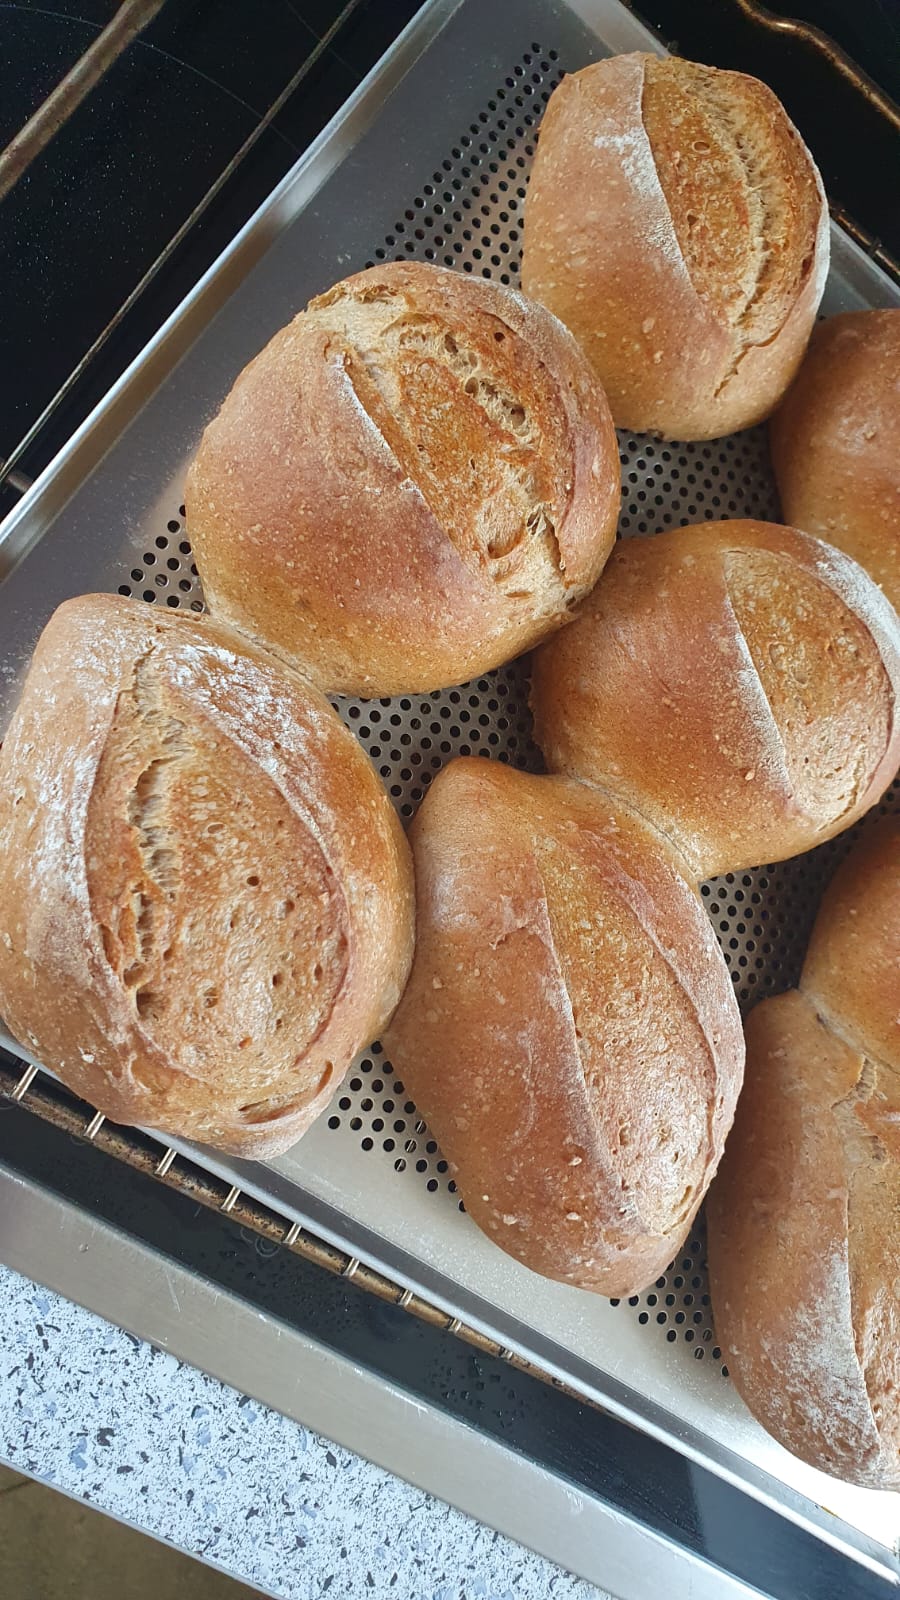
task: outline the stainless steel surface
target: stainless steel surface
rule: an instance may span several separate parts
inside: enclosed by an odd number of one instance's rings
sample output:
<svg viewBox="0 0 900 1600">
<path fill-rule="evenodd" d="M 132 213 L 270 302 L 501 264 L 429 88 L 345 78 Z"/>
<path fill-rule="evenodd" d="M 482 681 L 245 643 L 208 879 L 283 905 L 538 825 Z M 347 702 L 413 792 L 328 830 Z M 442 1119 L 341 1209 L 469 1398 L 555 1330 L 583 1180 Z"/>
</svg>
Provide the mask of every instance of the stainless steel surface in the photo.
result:
<svg viewBox="0 0 900 1600">
<path fill-rule="evenodd" d="M 498 0 L 454 6 L 435 0 L 325 135 L 0 530 L 4 635 L 0 705 L 8 708 L 39 628 L 58 601 L 80 591 L 109 587 L 175 608 L 202 606 L 179 509 L 184 468 L 202 427 L 242 365 L 311 293 L 366 262 L 393 256 L 433 259 L 466 271 L 516 281 L 521 209 L 536 122 L 558 73 L 612 50 L 657 47 L 633 17 L 611 0 L 522 0 L 513 13 Z M 900 1522 L 900 1499 L 843 1486 L 794 1461 L 753 1422 L 723 1375 L 709 1314 L 701 1231 L 650 1293 L 620 1305 L 537 1279 L 494 1249 L 461 1212 L 439 1152 L 376 1045 L 340 1089 L 330 1110 L 292 1153 L 270 1166 L 228 1161 L 194 1150 L 193 1158 L 396 1282 L 715 1470 L 860 1559 L 892 1571 Z M 434 771 L 455 753 L 476 749 L 528 766 L 534 759 L 525 704 L 525 667 L 519 663 L 460 689 L 392 701 L 340 703 L 341 713 L 369 750 L 403 816 L 411 815 Z M 776 514 L 763 436 L 755 432 L 712 444 L 671 446 L 623 434 L 623 533 L 637 535 L 706 516 Z M 705 889 L 742 1002 L 792 980 L 823 877 L 843 845 L 837 843 L 806 861 L 726 878 Z M 837 229 L 826 309 L 899 302 L 896 287 Z"/>
<path fill-rule="evenodd" d="M 6 1264 L 419 1486 L 625 1600 L 656 1600 L 660 1593 L 689 1594 L 693 1600 L 740 1600 L 756 1591 L 511 1450 L 389 1384 L 276 1319 L 261 1314 L 243 1302 L 0 1166 L 0 1255 Z"/>
</svg>

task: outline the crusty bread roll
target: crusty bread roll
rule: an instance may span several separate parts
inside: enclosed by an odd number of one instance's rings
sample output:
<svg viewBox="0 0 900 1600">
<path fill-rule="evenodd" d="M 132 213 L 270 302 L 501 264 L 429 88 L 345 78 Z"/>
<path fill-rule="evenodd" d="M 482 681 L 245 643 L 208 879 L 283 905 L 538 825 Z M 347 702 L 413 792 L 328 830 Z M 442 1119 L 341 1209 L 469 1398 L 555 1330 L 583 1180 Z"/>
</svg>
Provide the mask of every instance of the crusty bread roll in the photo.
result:
<svg viewBox="0 0 900 1600">
<path fill-rule="evenodd" d="M 718 1162 L 741 1081 L 744 1045 L 732 984 L 705 911 L 671 847 L 632 813 L 580 783 L 522 774 L 497 763 L 472 758 L 453 761 L 438 777 L 411 827 L 417 880 L 417 946 L 411 979 L 386 1038 L 386 1049 L 447 1157 L 470 1215 L 494 1242 L 538 1273 L 609 1296 L 639 1291 L 663 1272 L 686 1235 Z"/>
<path fill-rule="evenodd" d="M 0 753 L 0 1014 L 14 1035 L 73 1089 L 109 1116 L 244 1155 L 271 1156 L 292 1144 L 326 1103 L 355 1053 L 375 1036 L 399 997 L 411 959 L 413 905 L 409 850 L 389 801 L 360 747 L 325 702 L 304 681 L 218 627 L 98 594 L 68 602 L 56 612 L 39 641 L 20 702 Z"/>
<path fill-rule="evenodd" d="M 722 1167 L 708 1201 L 711 1286 L 716 1327 L 732 1376 L 751 1410 L 781 1443 L 813 1465 L 862 1486 L 900 1490 L 900 818 L 889 818 L 866 831 L 827 891 L 798 990 L 765 1002 L 751 1013 L 747 1026 L 747 1079 Z"/>
<path fill-rule="evenodd" d="M 552 316 L 509 290 L 424 264 L 388 264 L 351 277 L 315 300 L 245 369 L 205 434 L 187 480 L 187 525 L 211 613 L 298 664 L 325 690 L 371 696 L 429 690 L 462 682 L 521 653 L 566 621 L 571 607 L 596 581 L 614 540 L 620 494 L 618 449 L 605 397 L 570 335 Z"/>
<path fill-rule="evenodd" d="M 551 770 L 588 780 L 625 799 L 674 840 L 699 879 L 793 856 L 842 831 L 877 801 L 900 765 L 900 622 L 881 592 L 853 560 L 796 530 L 765 523 L 735 520 L 702 524 L 618 544 L 604 575 L 572 626 L 536 654 L 532 690 L 536 735 Z"/>
<path fill-rule="evenodd" d="M 819 1012 L 856 1049 L 900 1071 L 900 814 L 870 823 L 829 886 L 809 943 L 802 976 L 802 990 Z M 898 1125 L 895 1150 L 900 1160 L 900 1129 Z"/>
<path fill-rule="evenodd" d="M 771 454 L 785 519 L 847 552 L 862 564 L 900 611 L 900 309 L 852 313 L 831 318 L 817 327 L 799 373 L 770 427 Z"/>
<path fill-rule="evenodd" d="M 571 328 L 606 388 L 617 426 L 679 439 L 704 439 L 743 429 L 767 416 L 782 396 L 802 356 L 824 288 L 829 260 L 828 214 L 819 174 L 806 147 L 773 92 L 754 78 L 673 58 L 630 53 L 599 62 L 565 78 L 552 96 L 544 116 L 526 203 L 522 279 L 524 291 L 550 308 Z"/>
</svg>

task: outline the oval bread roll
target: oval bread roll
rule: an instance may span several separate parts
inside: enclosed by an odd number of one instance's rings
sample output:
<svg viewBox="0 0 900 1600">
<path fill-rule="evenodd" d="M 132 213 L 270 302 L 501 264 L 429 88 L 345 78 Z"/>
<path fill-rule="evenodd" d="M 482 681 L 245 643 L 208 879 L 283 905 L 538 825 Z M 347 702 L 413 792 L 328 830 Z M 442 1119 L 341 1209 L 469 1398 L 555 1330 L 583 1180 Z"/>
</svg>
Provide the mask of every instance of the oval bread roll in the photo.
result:
<svg viewBox="0 0 900 1600">
<path fill-rule="evenodd" d="M 271 1156 L 292 1144 L 324 1106 L 356 1052 L 375 1036 L 399 997 L 412 956 L 413 910 L 409 851 L 390 802 L 360 747 L 318 693 L 269 658 L 215 626 L 98 594 L 68 602 L 55 613 L 38 643 L 20 702 L 0 753 L 0 1015 L 25 1048 L 110 1118 L 206 1142 L 238 1155 Z"/>
<path fill-rule="evenodd" d="M 900 765 L 900 622 L 877 587 L 851 559 L 796 530 L 765 523 L 735 520 L 698 525 L 618 544 L 604 576 L 570 628 L 536 654 L 532 690 L 537 738 L 550 768 L 586 780 L 622 797 L 677 844 L 697 879 L 791 857 L 839 833 L 877 802 Z"/>
<path fill-rule="evenodd" d="M 572 605 L 594 585 L 614 541 L 620 494 L 618 449 L 606 399 L 571 336 L 552 316 L 509 290 L 425 264 L 388 264 L 347 279 L 314 301 L 245 369 L 205 434 L 187 480 L 187 524 L 210 612 L 298 665 L 324 690 L 372 697 L 430 690 L 459 683 L 512 658 L 566 622 Z"/>
<path fill-rule="evenodd" d="M 741 1080 L 744 1042 L 729 974 L 699 897 L 686 881 L 674 852 L 635 816 L 582 784 L 519 773 L 501 764 L 472 758 L 453 761 L 436 779 L 411 828 L 417 879 L 417 947 L 410 983 L 384 1042 L 386 1049 L 447 1157 L 470 1215 L 494 1242 L 527 1266 L 553 1279 L 612 1296 L 638 1292 L 665 1270 L 686 1235 L 721 1154 Z"/>
<path fill-rule="evenodd" d="M 900 1490 L 900 818 L 891 817 L 866 830 L 826 893 L 798 989 L 757 1006 L 747 1021 L 747 1079 L 724 1160 L 707 1205 L 712 1300 L 717 1334 L 737 1386 L 753 1413 L 786 1448 L 823 1470 L 865 1487 Z"/>
<path fill-rule="evenodd" d="M 900 309 L 852 313 L 828 319 L 817 327 L 800 370 L 770 429 L 772 459 L 785 520 L 845 551 L 859 562 L 879 584 L 895 608 L 900 610 Z"/>
<path fill-rule="evenodd" d="M 678 439 L 701 439 L 729 434 L 766 418 L 782 396 L 803 354 L 824 288 L 829 260 L 828 212 L 819 174 L 801 138 L 774 93 L 754 78 L 677 59 L 632 53 L 601 61 L 565 78 L 547 105 L 526 202 L 522 279 L 524 291 L 550 308 L 571 328 L 606 389 L 617 426 Z"/>
</svg>

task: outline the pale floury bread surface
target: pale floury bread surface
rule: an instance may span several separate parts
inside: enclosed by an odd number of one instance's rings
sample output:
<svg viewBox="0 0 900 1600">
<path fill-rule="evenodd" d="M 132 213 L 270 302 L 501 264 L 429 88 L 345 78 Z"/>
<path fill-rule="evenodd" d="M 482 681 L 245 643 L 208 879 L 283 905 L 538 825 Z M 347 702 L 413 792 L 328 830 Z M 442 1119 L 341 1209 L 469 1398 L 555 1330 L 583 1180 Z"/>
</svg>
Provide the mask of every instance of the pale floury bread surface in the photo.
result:
<svg viewBox="0 0 900 1600">
<path fill-rule="evenodd" d="M 698 879 L 795 856 L 843 830 L 877 802 L 900 765 L 900 621 L 873 581 L 847 556 L 793 528 L 732 519 L 619 542 L 605 573 L 570 629 L 536 653 L 532 686 L 536 736 L 550 767 L 619 794 L 676 843 Z"/>
<path fill-rule="evenodd" d="M 514 657 L 566 621 L 571 607 L 596 581 L 614 540 L 620 494 L 617 444 L 605 396 L 571 336 L 551 315 L 510 290 L 426 264 L 388 264 L 347 279 L 313 302 L 243 371 L 201 443 L 186 484 L 187 525 L 211 613 L 295 662 L 326 691 L 378 696 L 451 686 Z"/>
<path fill-rule="evenodd" d="M 115 597 L 91 596 L 63 604 L 43 632 L 0 756 L 0 1014 L 14 1035 L 74 1090 L 113 1119 L 207 1142 L 239 1155 L 270 1156 L 294 1142 L 328 1100 L 354 1054 L 375 1036 L 400 995 L 412 956 L 412 879 L 408 848 L 388 798 L 358 744 L 317 692 L 271 659 L 217 627 Z"/>
<path fill-rule="evenodd" d="M 385 1047 L 450 1163 L 470 1215 L 495 1243 L 539 1274 L 608 1295 L 626 1295 L 646 1287 L 665 1269 L 686 1235 L 721 1154 L 741 1080 L 744 1042 L 730 978 L 704 909 L 673 851 L 635 816 L 582 784 L 519 773 L 499 763 L 473 758 L 453 761 L 436 779 L 411 828 L 417 883 L 417 949 L 409 985 L 385 1039 Z"/>
<path fill-rule="evenodd" d="M 900 309 L 851 313 L 828 319 L 816 328 L 803 364 L 770 429 L 772 459 L 785 519 L 847 552 L 866 568 L 896 609 L 900 609 Z"/>
<path fill-rule="evenodd" d="M 747 1021 L 747 1078 L 719 1176 L 707 1205 L 712 1299 L 717 1336 L 734 1380 L 753 1413 L 783 1445 L 817 1467 L 865 1487 L 900 1490 L 900 819 L 892 816 L 866 829 L 826 893 L 798 989 L 756 1007 Z"/>
<path fill-rule="evenodd" d="M 522 279 L 526 293 L 546 304 L 571 328 L 607 390 L 616 425 L 680 440 L 727 435 L 766 418 L 783 395 L 803 354 L 825 284 L 829 255 L 828 213 L 817 168 L 774 93 L 754 78 L 673 58 L 631 53 L 603 60 L 563 79 L 545 111 L 526 203 Z"/>
</svg>

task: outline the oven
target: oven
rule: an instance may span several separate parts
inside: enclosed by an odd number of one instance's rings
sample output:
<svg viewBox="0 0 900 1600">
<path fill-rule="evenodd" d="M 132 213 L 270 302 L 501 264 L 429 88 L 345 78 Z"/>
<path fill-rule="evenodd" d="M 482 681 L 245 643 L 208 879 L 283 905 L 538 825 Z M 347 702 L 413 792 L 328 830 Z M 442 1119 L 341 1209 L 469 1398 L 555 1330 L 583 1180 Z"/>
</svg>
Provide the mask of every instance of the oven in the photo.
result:
<svg viewBox="0 0 900 1600">
<path fill-rule="evenodd" d="M 536 1278 L 495 1250 L 465 1217 L 441 1151 L 378 1043 L 362 1054 L 318 1123 L 291 1152 L 269 1163 L 240 1161 L 108 1123 L 5 1038 L 0 1063 L 0 1256 L 10 1264 L 309 1424 L 618 1593 L 873 1595 L 900 1585 L 900 1499 L 831 1481 L 787 1454 L 750 1417 L 730 1383 L 710 1311 L 702 1221 L 651 1291 L 612 1302 Z M 898 161 L 900 120 L 887 92 L 823 33 L 743 0 L 720 6 L 646 5 L 647 23 L 613 0 L 428 0 L 137 352 L 128 304 L 12 452 L 4 475 L 7 515 L 0 531 L 0 718 L 5 724 L 37 633 L 56 605 L 71 595 L 105 588 L 157 607 L 202 613 L 203 598 L 184 524 L 182 479 L 200 431 L 241 367 L 312 294 L 351 271 L 385 260 L 426 260 L 514 285 L 518 278 L 522 209 L 541 111 L 562 75 L 605 53 L 673 46 L 694 57 L 758 72 L 780 93 L 812 144 L 833 193 L 832 265 L 824 311 L 900 304 L 899 219 L 883 186 L 884 160 Z M 459 689 L 382 701 L 337 700 L 338 711 L 369 753 L 404 820 L 450 756 L 480 751 L 533 769 L 525 664 L 515 663 Z M 679 446 L 621 433 L 624 535 L 724 515 L 778 518 L 763 429 L 712 442 Z M 822 887 L 849 840 L 844 837 L 799 860 L 713 880 L 702 889 L 743 1006 L 794 982 Z M 801 104 L 818 85 L 855 113 L 824 121 L 821 151 Z M 111 361 L 124 367 L 94 406 L 97 373 Z M 187 234 L 154 269 L 147 291 L 165 274 Z M 865 182 L 849 183 L 848 146 Z"/>
</svg>

